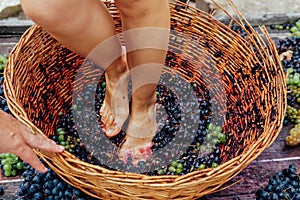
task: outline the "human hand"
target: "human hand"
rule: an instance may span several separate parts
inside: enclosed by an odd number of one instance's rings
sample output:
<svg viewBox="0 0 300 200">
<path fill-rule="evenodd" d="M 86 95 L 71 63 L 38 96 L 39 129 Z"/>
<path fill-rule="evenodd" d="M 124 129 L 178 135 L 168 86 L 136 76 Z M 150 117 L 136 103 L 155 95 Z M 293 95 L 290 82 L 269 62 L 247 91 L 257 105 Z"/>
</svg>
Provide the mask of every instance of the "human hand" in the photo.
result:
<svg viewBox="0 0 300 200">
<path fill-rule="evenodd" d="M 36 154 L 33 150 L 33 148 L 47 151 L 52 152 L 59 153 L 63 151 L 64 147 L 58 145 L 53 141 L 39 134 L 32 134 L 30 129 L 19 121 L 3 111 L 0 111 L 0 153 L 11 153 L 15 154 L 20 157 L 23 161 L 28 163 L 34 168 L 39 171 L 45 173 L 47 169 L 40 161 Z"/>
</svg>

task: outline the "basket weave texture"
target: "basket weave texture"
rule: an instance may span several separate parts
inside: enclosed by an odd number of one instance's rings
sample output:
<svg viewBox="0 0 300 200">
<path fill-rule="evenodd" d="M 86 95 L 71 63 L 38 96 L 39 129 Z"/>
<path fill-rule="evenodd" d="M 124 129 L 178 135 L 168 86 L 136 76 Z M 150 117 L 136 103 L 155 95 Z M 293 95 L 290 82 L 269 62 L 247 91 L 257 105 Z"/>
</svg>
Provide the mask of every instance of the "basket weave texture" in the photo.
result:
<svg viewBox="0 0 300 200">
<path fill-rule="evenodd" d="M 282 126 L 286 105 L 286 99 L 285 76 L 276 49 L 265 28 L 261 28 L 263 38 L 252 28 L 237 10 L 238 20 L 231 18 L 232 22 L 238 23 L 247 34 L 244 38 L 210 15 L 180 2 L 177 1 L 170 3 L 172 31 L 182 33 L 197 42 L 190 42 L 191 40 L 178 40 L 179 35 L 171 34 L 168 55 L 176 55 L 178 59 L 166 63 L 166 71 L 171 70 L 176 71 L 189 82 L 193 81 L 198 84 L 208 84 L 200 78 L 203 73 L 213 75 L 216 71 L 223 75 L 220 83 L 224 86 L 226 93 L 226 107 L 224 113 L 224 124 L 223 128 L 228 134 L 229 140 L 223 148 L 221 153 L 224 162 L 216 168 L 197 171 L 181 176 L 152 176 L 114 171 L 86 163 L 67 152 L 58 154 L 36 151 L 58 175 L 70 184 L 97 198 L 108 199 L 195 199 L 219 190 L 223 184 L 234 177 L 252 161 L 260 155 L 262 151 L 271 145 L 276 138 Z M 20 120 L 38 133 L 48 136 L 54 133 L 59 113 L 64 112 L 70 107 L 72 100 L 73 78 L 83 61 L 81 57 L 61 45 L 44 30 L 40 26 L 34 25 L 26 31 L 10 55 L 5 71 L 5 91 L 9 107 L 16 118 Z M 109 1 L 104 1 L 113 17 L 116 25 L 117 31 L 121 32 L 121 22 L 119 13 L 114 3 Z M 190 76 L 187 69 L 181 63 L 187 60 L 192 60 L 190 69 L 195 76 Z M 214 67 L 204 67 L 208 61 L 215 63 Z M 203 50 L 209 54 L 209 60 Z M 219 95 L 217 90 L 214 95 Z M 209 86 L 213 88 L 213 83 Z"/>
</svg>

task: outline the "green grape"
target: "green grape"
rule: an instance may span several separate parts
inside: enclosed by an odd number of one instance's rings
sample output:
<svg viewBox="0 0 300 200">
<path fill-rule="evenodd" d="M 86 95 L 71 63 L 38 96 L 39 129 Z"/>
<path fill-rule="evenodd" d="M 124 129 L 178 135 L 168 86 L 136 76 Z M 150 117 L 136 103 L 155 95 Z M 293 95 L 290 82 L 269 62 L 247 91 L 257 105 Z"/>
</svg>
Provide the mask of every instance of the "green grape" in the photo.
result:
<svg viewBox="0 0 300 200">
<path fill-rule="evenodd" d="M 2 160 L 1 161 L 2 166 L 3 165 L 8 164 L 13 164 L 11 159 L 10 158 L 6 158 Z"/>
<path fill-rule="evenodd" d="M 3 170 L 11 170 L 12 169 L 12 165 L 10 164 L 6 164 L 4 165 L 3 166 Z"/>
<path fill-rule="evenodd" d="M 207 130 L 212 130 L 210 131 L 215 130 L 216 126 L 212 123 L 210 123 L 207 128 L 209 129 Z"/>
<path fill-rule="evenodd" d="M 58 140 L 60 142 L 64 141 L 64 135 L 59 135 Z"/>
<path fill-rule="evenodd" d="M 16 164 L 16 168 L 20 170 L 23 169 L 24 165 L 23 166 L 23 162 L 19 162 Z"/>
<path fill-rule="evenodd" d="M 215 130 L 211 132 L 211 135 L 214 137 L 218 137 L 219 133 L 219 131 Z"/>
<path fill-rule="evenodd" d="M 176 167 L 178 168 L 176 169 L 183 169 L 183 165 L 180 163 L 178 163 Z"/>
<path fill-rule="evenodd" d="M 294 69 L 292 68 L 288 68 L 287 70 L 288 74 L 290 74 L 294 72 Z"/>
<path fill-rule="evenodd" d="M 218 136 L 218 140 L 222 143 L 225 143 L 226 141 L 226 135 L 222 133 L 221 132 Z"/>
<path fill-rule="evenodd" d="M 212 168 L 215 168 L 219 166 L 217 163 L 213 162 L 212 164 Z"/>
<path fill-rule="evenodd" d="M 295 127 L 290 130 L 289 135 L 286 137 L 285 142 L 286 140 L 286 145 L 290 146 L 295 147 L 299 145 L 300 145 L 300 124 L 296 124 Z"/>
<path fill-rule="evenodd" d="M 177 167 L 178 164 L 177 161 L 172 161 L 171 164 L 172 167 Z"/>
<path fill-rule="evenodd" d="M 198 169 L 201 170 L 205 169 L 207 167 L 203 164 L 202 164 L 200 165 L 199 165 Z"/>
<path fill-rule="evenodd" d="M 13 169 L 11 173 L 12 176 L 16 176 L 17 174 L 17 173 L 16 169 Z"/>
<path fill-rule="evenodd" d="M 58 133 L 66 130 L 63 128 L 58 128 L 58 130 L 57 128 L 55 132 L 58 134 L 60 134 Z"/>
<path fill-rule="evenodd" d="M 216 126 L 215 131 L 220 132 L 222 132 L 222 127 L 220 126 Z"/>
<path fill-rule="evenodd" d="M 300 30 L 300 20 L 298 20 L 295 24 L 297 28 L 299 28 Z"/>
<path fill-rule="evenodd" d="M 8 153 L 7 156 L 14 159 L 17 158 L 19 157 L 14 154 L 10 153 Z"/>
<path fill-rule="evenodd" d="M 293 27 L 289 30 L 293 33 L 297 32 L 299 30 L 298 27 L 295 26 Z"/>
<path fill-rule="evenodd" d="M 184 169 L 181 169 L 177 168 L 175 172 L 176 174 L 180 174 L 183 170 Z"/>
<path fill-rule="evenodd" d="M 17 157 L 13 158 L 11 158 L 11 164 L 15 164 L 19 162 L 19 158 Z"/>
<path fill-rule="evenodd" d="M 59 135 L 64 135 L 66 132 L 62 130 L 57 132 Z"/>
<path fill-rule="evenodd" d="M 78 106 L 75 104 L 73 105 L 72 106 L 72 110 L 77 110 Z"/>
<path fill-rule="evenodd" d="M 297 31 L 292 34 L 295 35 L 293 36 L 300 37 L 300 31 Z"/>
<path fill-rule="evenodd" d="M 164 175 L 166 173 L 164 169 L 159 169 L 158 172 L 159 175 Z"/>
<path fill-rule="evenodd" d="M 171 172 L 176 172 L 176 168 L 172 166 L 171 166 L 167 169 Z"/>
<path fill-rule="evenodd" d="M 212 135 L 208 133 L 206 136 L 206 141 L 211 141 L 212 139 Z"/>
<path fill-rule="evenodd" d="M 6 177 L 10 176 L 12 171 L 10 170 L 6 170 L 5 169 L 4 174 Z"/>
<path fill-rule="evenodd" d="M 283 30 L 283 26 L 281 25 L 275 25 L 275 29 L 279 30 Z"/>
<path fill-rule="evenodd" d="M 215 138 L 213 139 L 212 140 L 212 144 L 216 145 L 221 142 L 217 139 Z"/>
</svg>

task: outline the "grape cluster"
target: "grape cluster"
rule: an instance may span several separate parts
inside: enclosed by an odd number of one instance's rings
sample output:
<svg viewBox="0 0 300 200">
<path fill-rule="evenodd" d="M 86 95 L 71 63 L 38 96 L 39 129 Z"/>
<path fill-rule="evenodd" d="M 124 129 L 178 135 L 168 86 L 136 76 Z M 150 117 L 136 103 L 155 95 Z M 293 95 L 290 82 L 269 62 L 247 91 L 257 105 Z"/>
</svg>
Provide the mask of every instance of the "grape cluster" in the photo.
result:
<svg viewBox="0 0 300 200">
<path fill-rule="evenodd" d="M 24 169 L 23 163 L 21 159 L 15 155 L 10 153 L 2 153 L 1 155 L 0 153 L 0 158 L 1 162 L 0 166 L 1 168 L 4 172 L 4 176 L 15 176 L 23 172 L 23 167 Z M 0 55 L 0 110 L 2 110 L 10 114 L 11 113 L 7 105 L 6 99 L 4 94 L 3 85 L 4 78 L 3 74 L 4 70 L 8 57 L 7 55 Z"/>
<path fill-rule="evenodd" d="M 296 108 L 289 105 L 287 105 L 287 108 L 285 118 L 286 119 L 290 122 L 294 124 L 297 123 L 299 123 L 300 121 L 300 112 Z"/>
<path fill-rule="evenodd" d="M 286 138 L 286 144 L 289 146 L 296 146 L 300 145 L 300 124 L 296 124 L 289 132 L 289 134 Z"/>
<path fill-rule="evenodd" d="M 62 180 L 58 176 L 54 171 L 49 168 L 46 173 L 41 173 L 35 170 L 30 166 L 26 171 L 24 171 L 22 175 L 24 179 L 24 181 L 20 187 L 18 191 L 18 195 L 20 198 L 20 200 L 90 200 L 94 199 L 82 192 L 78 189 L 73 187 Z"/>
<path fill-rule="evenodd" d="M 300 110 L 298 109 L 300 104 L 300 74 L 297 72 L 292 68 L 289 68 L 286 70 L 288 74 L 287 85 L 288 88 L 287 93 L 287 103 L 288 103 L 285 117 L 284 121 L 284 125 L 285 125 L 289 122 L 296 124 L 294 128 L 293 128 L 289 131 L 289 135 L 286 138 L 286 144 L 289 146 L 296 146 L 300 144 L 299 126 L 300 122 Z"/>
<path fill-rule="evenodd" d="M 0 109 L 4 111 L 4 112 L 11 113 L 7 105 L 6 99 L 4 93 L 3 84 L 4 78 L 3 74 L 5 65 L 7 61 L 7 58 L 9 58 L 5 55 L 0 55 Z"/>
<path fill-rule="evenodd" d="M 291 23 L 285 23 L 281 24 L 273 24 L 269 27 L 273 30 L 288 30 L 295 26 L 295 24 Z"/>
<path fill-rule="evenodd" d="M 3 169 L 5 177 L 6 176 L 15 176 L 23 172 L 24 166 L 23 161 L 17 156 L 13 154 L 9 153 L 2 153 L 1 155 L 0 153 L 1 167 Z"/>
<path fill-rule="evenodd" d="M 285 57 L 282 61 L 282 64 L 284 68 L 288 75 L 287 82 L 287 102 L 288 104 L 285 117 L 283 124 L 288 126 L 288 121 L 295 125 L 300 123 L 300 112 L 299 108 L 300 104 L 300 37 L 291 37 L 279 41 L 277 44 L 277 48 L 280 55 L 285 52 L 291 51 L 291 55 L 290 59 Z M 297 141 L 299 136 L 294 133 L 296 129 L 292 130 L 294 131 L 290 130 L 290 135 L 286 137 L 286 144 L 290 146 L 295 146 L 299 145 Z M 300 21 L 296 22 L 299 26 Z"/>
<path fill-rule="evenodd" d="M 297 170 L 295 165 L 290 165 L 289 168 L 288 168 L 276 173 L 269 181 L 268 185 L 265 188 L 257 190 L 256 195 L 256 199 L 259 200 L 271 200 L 269 199 L 276 200 L 282 199 L 299 200 L 300 198 L 300 174 L 297 174 Z"/>
<path fill-rule="evenodd" d="M 77 137 L 73 135 L 75 133 L 71 131 L 73 130 L 71 128 L 71 130 L 66 127 L 65 128 L 59 127 L 61 128 L 57 128 L 56 133 L 56 135 L 54 135 L 50 136 L 51 139 L 57 142 L 57 144 L 64 146 L 66 151 L 69 151 L 70 153 L 74 152 L 75 147 L 79 145 L 80 145 L 80 138 Z"/>
<path fill-rule="evenodd" d="M 283 59 L 282 61 L 282 65 L 285 70 L 292 68 L 295 72 L 300 73 L 300 37 L 287 37 L 289 38 L 282 39 L 277 42 L 277 48 L 279 55 L 280 55 L 285 52 L 290 51 L 292 52 L 292 56 L 291 59 Z"/>
<path fill-rule="evenodd" d="M 294 23 L 287 23 L 281 24 L 273 25 L 272 24 L 270 28 L 272 29 L 281 30 L 287 29 L 290 30 L 291 34 L 294 36 L 300 36 L 300 20 L 299 20 Z"/>
<path fill-rule="evenodd" d="M 2 73 L 3 75 L 4 70 L 8 57 L 7 55 L 0 55 L 0 73 Z"/>
</svg>

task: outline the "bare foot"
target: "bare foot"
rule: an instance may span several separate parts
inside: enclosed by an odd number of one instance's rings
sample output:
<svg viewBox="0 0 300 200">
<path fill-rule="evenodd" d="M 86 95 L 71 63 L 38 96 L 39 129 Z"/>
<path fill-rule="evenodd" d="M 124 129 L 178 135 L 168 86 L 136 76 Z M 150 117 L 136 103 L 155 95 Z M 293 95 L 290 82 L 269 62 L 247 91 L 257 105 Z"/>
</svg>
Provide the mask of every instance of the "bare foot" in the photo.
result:
<svg viewBox="0 0 300 200">
<path fill-rule="evenodd" d="M 136 108 L 136 112 L 133 108 L 131 112 L 132 114 L 128 126 L 126 133 L 126 136 L 120 148 L 119 153 L 119 158 L 126 163 L 131 156 L 132 164 L 135 165 L 140 161 L 146 161 L 152 153 L 151 148 L 153 145 L 152 140 L 155 135 L 157 129 L 156 116 L 156 108 L 154 103 L 145 110 L 143 111 Z"/>
<path fill-rule="evenodd" d="M 127 120 L 129 113 L 128 86 L 128 71 L 126 63 L 123 56 L 122 66 L 119 66 L 118 70 L 112 69 L 113 73 L 113 76 L 109 74 L 108 70 L 105 75 L 106 77 L 106 92 L 103 104 L 100 110 L 101 120 L 101 126 L 102 130 L 106 135 L 108 137 L 112 137 L 117 135 L 121 130 L 124 123 Z"/>
</svg>

